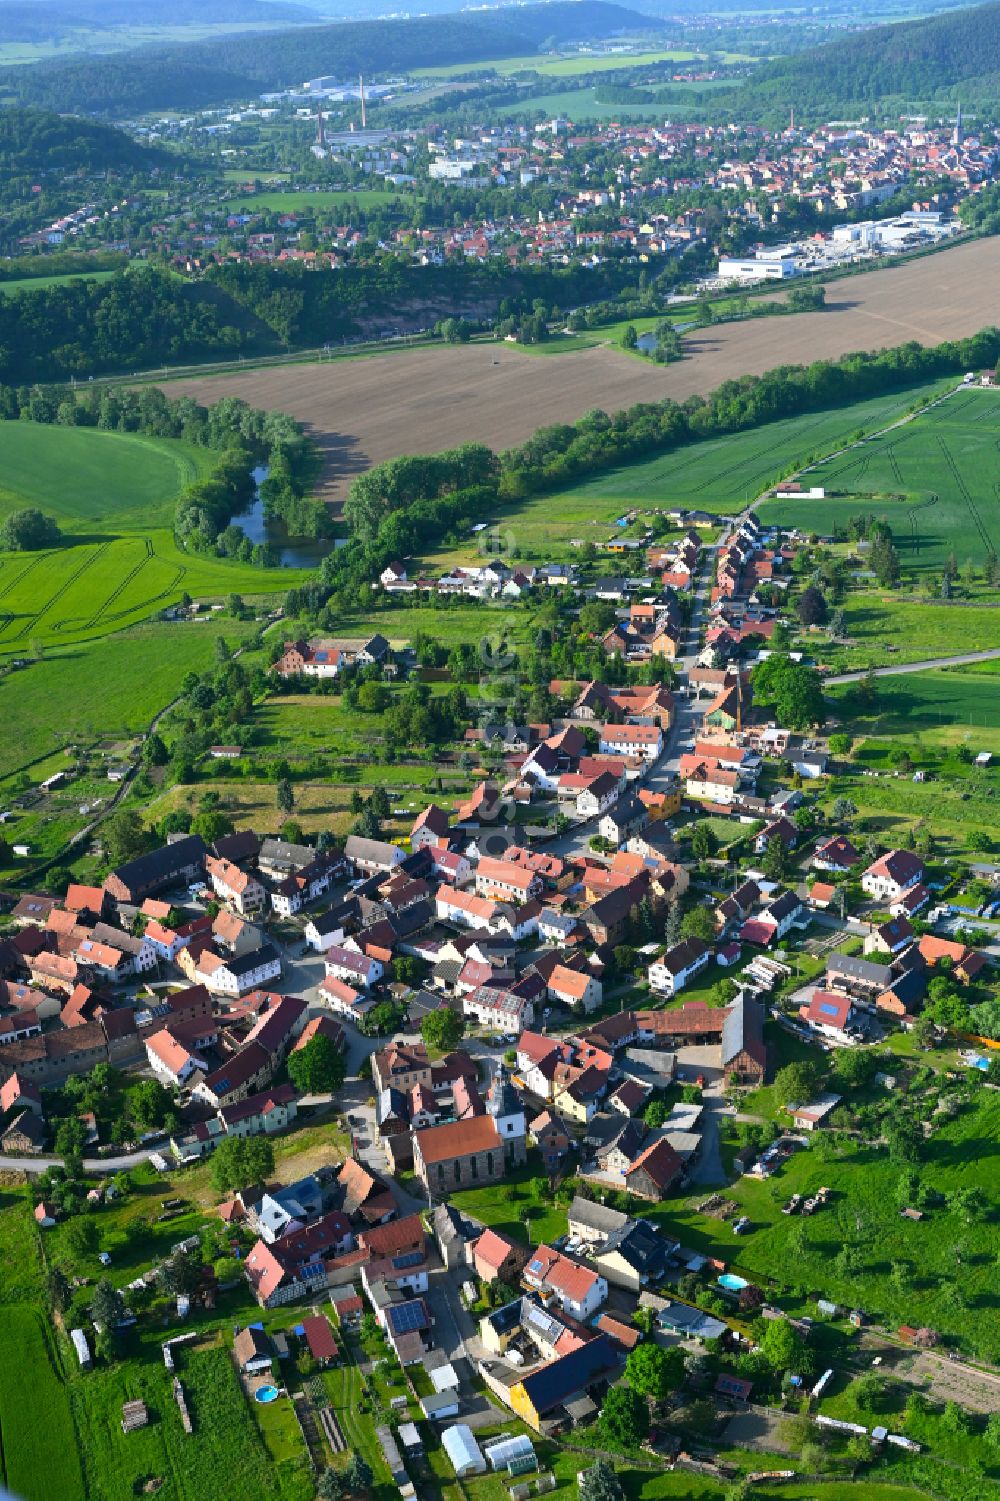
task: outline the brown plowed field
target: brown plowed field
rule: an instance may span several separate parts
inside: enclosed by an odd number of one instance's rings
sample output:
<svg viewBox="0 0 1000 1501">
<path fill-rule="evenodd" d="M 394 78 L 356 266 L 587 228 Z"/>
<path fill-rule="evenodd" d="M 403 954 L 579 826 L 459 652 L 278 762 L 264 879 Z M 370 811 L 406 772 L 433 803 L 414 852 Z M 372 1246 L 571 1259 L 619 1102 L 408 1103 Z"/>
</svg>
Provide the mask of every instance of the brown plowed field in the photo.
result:
<svg viewBox="0 0 1000 1501">
<path fill-rule="evenodd" d="M 913 340 L 929 345 L 1000 323 L 1000 238 L 975 241 L 895 268 L 885 268 L 831 284 L 824 312 L 762 319 L 705 330 L 686 339 L 687 358 L 675 365 L 660 367 L 607 347 L 557 354 L 529 354 L 511 345 L 424 349 L 321 364 L 298 365 L 171 381 L 166 388 L 170 395 L 188 394 L 206 403 L 232 393 L 258 406 L 286 411 L 305 423 L 323 449 L 326 462 L 323 490 L 329 500 L 342 500 L 354 474 L 382 460 L 406 453 L 431 452 L 467 441 L 482 441 L 497 449 L 517 444 L 542 425 L 575 419 L 594 406 L 610 411 L 640 401 L 705 393 L 729 378 L 786 364 L 837 357 L 849 351 L 885 347 Z"/>
</svg>

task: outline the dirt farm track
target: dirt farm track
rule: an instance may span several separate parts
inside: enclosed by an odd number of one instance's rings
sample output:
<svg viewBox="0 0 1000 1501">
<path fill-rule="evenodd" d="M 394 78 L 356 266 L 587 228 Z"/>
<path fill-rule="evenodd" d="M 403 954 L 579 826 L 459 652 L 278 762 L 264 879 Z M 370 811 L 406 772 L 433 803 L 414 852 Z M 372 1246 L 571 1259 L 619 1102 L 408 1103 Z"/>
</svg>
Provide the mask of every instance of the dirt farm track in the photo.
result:
<svg viewBox="0 0 1000 1501">
<path fill-rule="evenodd" d="M 329 500 L 342 500 L 355 473 L 399 453 L 430 452 L 475 439 L 500 449 L 524 440 L 540 425 L 576 419 L 594 406 L 612 411 L 639 401 L 706 393 L 726 379 L 787 364 L 836 357 L 850 351 L 891 346 L 912 340 L 929 345 L 1000 323 L 1000 237 L 974 241 L 895 267 L 888 267 L 830 284 L 825 311 L 721 326 L 688 336 L 684 361 L 663 368 L 608 346 L 548 355 L 526 353 L 509 344 L 420 349 L 317 364 L 283 366 L 170 381 L 165 388 L 171 396 L 187 394 L 207 403 L 231 393 L 261 407 L 284 410 L 306 424 L 325 454 L 324 493 Z"/>
</svg>

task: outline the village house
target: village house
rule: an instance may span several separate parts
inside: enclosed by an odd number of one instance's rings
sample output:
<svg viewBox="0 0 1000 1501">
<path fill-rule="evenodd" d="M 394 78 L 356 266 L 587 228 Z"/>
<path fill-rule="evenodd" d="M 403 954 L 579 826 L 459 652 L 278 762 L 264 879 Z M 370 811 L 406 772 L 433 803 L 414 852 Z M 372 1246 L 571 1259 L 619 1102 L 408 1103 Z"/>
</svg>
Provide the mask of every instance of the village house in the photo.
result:
<svg viewBox="0 0 1000 1501">
<path fill-rule="evenodd" d="M 504 1397 L 493 1383 L 488 1383 L 519 1417 L 537 1432 L 542 1432 L 564 1413 L 572 1420 L 572 1413 L 581 1409 L 591 1418 L 598 1410 L 589 1393 L 613 1379 L 620 1371 L 622 1358 L 619 1347 L 604 1334 L 599 1335 L 548 1364 L 540 1366 L 516 1381 Z"/>
<path fill-rule="evenodd" d="M 854 1003 L 851 996 L 817 989 L 814 993 L 809 1003 L 800 1007 L 800 1017 L 819 1034 L 840 1045 L 849 1045 L 853 1040 L 851 1024 L 854 1018 Z"/>
<path fill-rule="evenodd" d="M 621 788 L 620 780 L 610 771 L 601 771 L 595 777 L 581 773 L 564 775 L 560 780 L 559 793 L 561 797 L 568 793 L 574 797 L 574 806 L 577 817 L 584 819 L 600 817 L 618 801 Z"/>
<path fill-rule="evenodd" d="M 559 1171 L 569 1158 L 571 1140 L 564 1126 L 557 1116 L 548 1110 L 543 1110 L 529 1122 L 529 1141 L 539 1149 L 545 1170 L 550 1176 Z"/>
<path fill-rule="evenodd" d="M 193 1094 L 203 1099 L 215 1109 L 242 1100 L 259 1091 L 269 1082 L 273 1071 L 273 1062 L 266 1049 L 256 1042 L 250 1042 L 240 1049 L 218 1068 L 198 1078 L 193 1087 Z"/>
<path fill-rule="evenodd" d="M 498 859 L 482 856 L 476 866 L 475 887 L 478 895 L 502 901 L 524 902 L 537 895 L 542 889 L 542 878 L 535 872 L 511 860 Z"/>
<path fill-rule="evenodd" d="M 580 1322 L 588 1322 L 607 1299 L 608 1288 L 606 1279 L 596 1271 L 547 1245 L 539 1245 L 531 1255 L 524 1268 L 522 1276 L 525 1285 L 540 1294 L 553 1297 L 560 1308 Z"/>
<path fill-rule="evenodd" d="M 242 916 L 251 916 L 265 909 L 267 905 L 267 893 L 262 883 L 251 873 L 246 872 L 237 865 L 227 860 L 221 860 L 208 855 L 205 862 L 206 872 L 215 894 L 230 905 Z"/>
<path fill-rule="evenodd" d="M 432 1088 L 432 1068 L 424 1043 L 402 1044 L 393 1042 L 385 1049 L 372 1055 L 372 1078 L 378 1092 L 394 1089 L 407 1093 L 417 1085 Z"/>
<path fill-rule="evenodd" d="M 629 723 L 621 724 L 606 723 L 600 730 L 599 750 L 601 754 L 639 756 L 649 762 L 657 760 L 663 749 L 663 734 L 659 724 Z"/>
<path fill-rule="evenodd" d="M 527 1247 L 521 1247 L 491 1229 L 486 1229 L 472 1245 L 472 1264 L 480 1280 L 488 1284 L 498 1280 L 516 1286 L 522 1270 L 529 1254 Z"/>
<path fill-rule="evenodd" d="M 115 869 L 104 881 L 104 889 L 116 902 L 135 904 L 167 887 L 186 885 L 203 875 L 206 848 L 203 840 L 197 835 L 180 836 L 179 838 Z"/>
<path fill-rule="evenodd" d="M 363 989 L 368 989 L 379 982 L 383 977 L 385 970 L 383 963 L 378 959 L 341 945 L 331 945 L 325 951 L 325 973 L 328 978 L 342 981 L 352 986 L 359 986 Z"/>
<path fill-rule="evenodd" d="M 239 997 L 266 986 L 281 976 L 281 958 L 277 949 L 269 942 L 262 942 L 260 946 L 239 954 L 222 955 L 210 948 L 203 949 L 191 967 L 181 966 L 194 982 L 203 985 L 212 993 L 226 997 Z M 179 964 L 185 954 L 178 955 Z"/>
<path fill-rule="evenodd" d="M 378 874 L 387 874 L 406 859 L 406 852 L 398 845 L 390 842 L 365 838 L 355 835 L 349 835 L 345 843 L 345 854 L 358 876 L 368 876 Z"/>
<path fill-rule="evenodd" d="M 683 1173 L 683 1161 L 666 1137 L 661 1137 L 644 1148 L 624 1172 L 625 1190 L 647 1200 L 659 1201 Z"/>
<path fill-rule="evenodd" d="M 145 1044 L 147 1057 L 153 1073 L 160 1082 L 170 1087 L 179 1088 L 187 1085 L 195 1073 L 208 1071 L 204 1060 L 193 1053 L 174 1037 L 168 1029 L 164 1028 L 146 1038 Z"/>
<path fill-rule="evenodd" d="M 907 850 L 892 850 L 872 863 L 862 874 L 861 883 L 863 890 L 874 899 L 884 901 L 896 901 L 906 891 L 924 880 L 924 865 L 919 856 Z"/>
<path fill-rule="evenodd" d="M 572 1009 L 581 1008 L 585 1013 L 595 1009 L 602 1003 L 603 991 L 601 983 L 594 975 L 582 970 L 573 969 L 559 963 L 552 971 L 547 981 L 547 993 L 548 997 Z"/>
<path fill-rule="evenodd" d="M 648 981 L 651 989 L 658 994 L 674 995 L 684 988 L 690 980 L 708 965 L 712 956 L 712 950 L 701 940 L 694 937 L 682 940 L 649 966 Z"/>
</svg>

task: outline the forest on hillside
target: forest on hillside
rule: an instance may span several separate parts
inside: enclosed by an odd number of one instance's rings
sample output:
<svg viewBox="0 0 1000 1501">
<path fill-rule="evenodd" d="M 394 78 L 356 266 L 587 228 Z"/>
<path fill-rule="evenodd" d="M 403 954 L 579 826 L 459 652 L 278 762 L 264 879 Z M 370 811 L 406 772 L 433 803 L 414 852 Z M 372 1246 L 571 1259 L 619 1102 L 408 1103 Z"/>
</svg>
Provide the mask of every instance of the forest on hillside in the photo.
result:
<svg viewBox="0 0 1000 1501">
<path fill-rule="evenodd" d="M 103 123 L 65 118 L 52 112 L 31 108 L 0 110 L 0 184 L 20 176 L 38 176 L 47 172 L 85 172 L 127 169 L 147 169 L 178 161 L 165 151 L 140 145 L 124 132 Z"/>
<path fill-rule="evenodd" d="M 104 281 L 86 280 L 22 290 L 0 298 L 0 382 L 19 384 L 230 357 L 240 352 L 273 353 L 285 348 L 313 348 L 393 319 L 405 324 L 409 307 L 419 305 L 423 319 L 436 299 L 445 315 L 491 316 L 506 302 L 513 314 L 530 310 L 535 299 L 563 308 L 618 292 L 634 279 L 634 268 L 615 260 L 599 268 L 544 266 L 512 269 L 502 262 L 480 267 L 456 261 L 440 267 L 419 267 L 388 258 L 382 262 L 330 271 L 306 271 L 295 265 L 284 267 L 230 264 L 212 269 L 206 282 L 188 282 L 151 266 L 134 265 Z"/>
<path fill-rule="evenodd" d="M 785 114 L 792 103 L 799 118 L 832 113 L 881 112 L 888 100 L 915 102 L 960 96 L 964 105 L 995 103 L 1000 72 L 1000 4 L 992 3 L 916 21 L 872 28 L 801 54 L 761 65 L 737 97 L 752 104 L 755 110 L 778 105 Z"/>
<path fill-rule="evenodd" d="M 21 101 L 55 109 L 120 116 L 152 109 L 206 106 L 276 88 L 293 86 L 320 74 L 354 78 L 358 74 L 397 73 L 421 66 L 475 61 L 536 51 L 543 42 L 564 42 L 634 30 L 651 31 L 658 23 L 636 12 L 601 0 L 555 0 L 551 3 L 486 12 L 296 28 L 292 30 L 224 36 L 205 42 L 143 48 L 106 57 L 76 57 L 43 61 L 32 66 L 0 68 L 0 91 Z"/>
</svg>

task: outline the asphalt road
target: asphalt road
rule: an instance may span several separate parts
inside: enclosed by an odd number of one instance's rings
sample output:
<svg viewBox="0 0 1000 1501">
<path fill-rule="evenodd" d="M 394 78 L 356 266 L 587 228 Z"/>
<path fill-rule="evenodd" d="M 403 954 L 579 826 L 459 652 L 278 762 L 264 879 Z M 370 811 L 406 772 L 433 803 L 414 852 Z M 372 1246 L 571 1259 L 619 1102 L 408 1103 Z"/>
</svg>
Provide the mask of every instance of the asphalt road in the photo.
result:
<svg viewBox="0 0 1000 1501">
<path fill-rule="evenodd" d="M 968 665 L 1000 658 L 1000 648 L 946 657 L 942 657 L 912 662 L 872 667 L 872 671 L 875 676 L 885 676 L 906 675 L 923 671 L 954 666 Z M 867 669 L 827 677 L 823 680 L 826 685 L 843 684 L 860 681 L 867 676 Z"/>
</svg>

